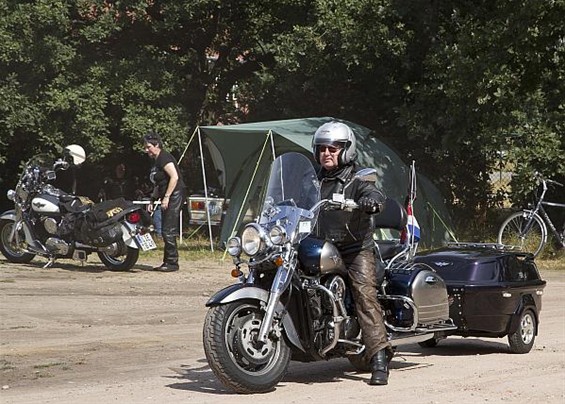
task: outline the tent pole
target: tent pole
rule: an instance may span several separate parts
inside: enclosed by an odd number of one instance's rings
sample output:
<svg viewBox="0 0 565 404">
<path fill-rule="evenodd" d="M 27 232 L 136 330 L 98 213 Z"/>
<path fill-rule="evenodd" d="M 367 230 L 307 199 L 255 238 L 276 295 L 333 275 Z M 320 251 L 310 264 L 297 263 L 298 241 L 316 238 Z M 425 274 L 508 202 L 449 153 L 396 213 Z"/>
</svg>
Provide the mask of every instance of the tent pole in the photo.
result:
<svg viewBox="0 0 565 404">
<path fill-rule="evenodd" d="M 199 132 L 199 127 L 197 126 L 193 132 L 182 153 L 177 163 L 180 165 L 180 164 L 183 159 L 197 132 L 198 130 Z M 181 208 L 181 213 L 179 221 L 179 231 L 180 235 L 179 240 L 182 244 L 183 241 L 182 230 L 183 229 L 182 222 L 182 210 Z"/>
<path fill-rule="evenodd" d="M 188 149 L 188 148 L 192 142 L 197 132 L 200 133 L 200 129 L 199 126 L 197 126 L 190 138 L 181 155 L 178 161 L 178 165 L 182 161 Z"/>
<path fill-rule="evenodd" d="M 274 154 L 274 146 L 272 138 L 272 132 L 270 129 L 266 138 L 258 158 L 253 172 L 248 186 L 238 213 L 229 237 L 230 238 L 234 236 L 236 228 L 238 225 L 241 217 L 243 213 L 244 206 L 246 205 L 253 182 L 256 176 L 257 172 L 268 142 L 271 136 L 271 142 L 273 149 Z M 227 255 L 227 250 L 225 250 L 222 259 L 225 259 L 226 253 Z"/>
<path fill-rule="evenodd" d="M 214 251 L 212 234 L 211 217 L 210 219 L 209 205 L 206 176 L 205 169 L 203 152 L 202 143 L 201 132 L 198 128 L 198 135 L 199 147 L 201 162 L 201 166 L 203 182 L 204 187 L 205 203 L 206 211 L 208 226 L 209 233 L 210 247 L 212 252 Z"/>
<path fill-rule="evenodd" d="M 276 154 L 274 141 L 274 137 L 272 133 L 272 131 L 269 131 L 268 135 L 270 135 L 271 144 L 272 160 L 273 162 L 276 158 Z"/>
</svg>

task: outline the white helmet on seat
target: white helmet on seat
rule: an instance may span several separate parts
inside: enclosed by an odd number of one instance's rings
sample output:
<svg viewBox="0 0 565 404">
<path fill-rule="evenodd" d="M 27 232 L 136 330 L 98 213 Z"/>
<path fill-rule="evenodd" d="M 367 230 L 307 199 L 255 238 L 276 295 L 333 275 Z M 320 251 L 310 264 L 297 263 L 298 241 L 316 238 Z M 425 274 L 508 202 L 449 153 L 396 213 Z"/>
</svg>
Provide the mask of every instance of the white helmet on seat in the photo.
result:
<svg viewBox="0 0 565 404">
<path fill-rule="evenodd" d="M 356 141 L 355 136 L 351 128 L 347 125 L 343 123 L 334 121 L 321 125 L 316 131 L 312 140 L 312 151 L 315 160 L 319 163 L 319 146 L 325 145 L 328 146 L 341 147 L 342 149 L 338 157 L 339 165 L 342 166 L 349 164 L 356 158 Z"/>
</svg>

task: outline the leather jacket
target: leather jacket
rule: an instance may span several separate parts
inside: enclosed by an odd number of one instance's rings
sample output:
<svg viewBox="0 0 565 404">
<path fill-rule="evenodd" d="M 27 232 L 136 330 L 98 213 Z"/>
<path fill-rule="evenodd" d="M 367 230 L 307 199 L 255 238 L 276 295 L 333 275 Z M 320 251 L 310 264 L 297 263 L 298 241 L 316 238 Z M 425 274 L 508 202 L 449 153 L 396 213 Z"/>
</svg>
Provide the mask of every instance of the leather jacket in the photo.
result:
<svg viewBox="0 0 565 404">
<path fill-rule="evenodd" d="M 355 210 L 351 212 L 340 210 L 328 210 L 320 212 L 316 229 L 317 236 L 331 242 L 344 254 L 355 253 L 373 246 L 373 241 L 372 237 L 374 228 L 372 224 L 371 215 L 361 210 Z M 377 189 L 374 183 L 358 179 L 352 181 L 354 174 L 362 168 L 352 164 L 328 172 L 322 168 L 318 175 L 321 185 L 321 199 L 331 199 L 334 193 L 344 193 L 344 198 L 357 201 L 364 196 L 372 198 L 378 202 L 380 207 L 384 206 L 385 198 L 384 194 Z"/>
</svg>

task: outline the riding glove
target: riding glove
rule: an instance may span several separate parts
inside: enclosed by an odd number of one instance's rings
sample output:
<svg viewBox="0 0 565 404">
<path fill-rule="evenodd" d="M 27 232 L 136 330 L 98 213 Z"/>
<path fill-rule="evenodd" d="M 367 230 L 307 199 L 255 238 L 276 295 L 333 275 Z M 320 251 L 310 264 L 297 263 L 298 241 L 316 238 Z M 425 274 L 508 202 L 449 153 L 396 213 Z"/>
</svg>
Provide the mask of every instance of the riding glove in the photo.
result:
<svg viewBox="0 0 565 404">
<path fill-rule="evenodd" d="M 377 200 L 374 199 L 369 197 L 362 197 L 358 200 L 357 204 L 359 205 L 359 209 L 360 209 L 365 212 L 370 214 L 372 213 L 376 213 L 380 211 L 380 205 Z"/>
</svg>

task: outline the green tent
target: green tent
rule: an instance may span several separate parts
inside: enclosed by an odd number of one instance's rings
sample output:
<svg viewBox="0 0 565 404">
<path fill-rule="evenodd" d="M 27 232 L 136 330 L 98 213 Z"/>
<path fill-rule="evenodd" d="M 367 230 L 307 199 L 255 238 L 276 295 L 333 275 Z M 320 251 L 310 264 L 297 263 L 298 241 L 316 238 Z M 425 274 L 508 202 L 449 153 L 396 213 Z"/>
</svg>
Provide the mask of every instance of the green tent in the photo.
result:
<svg viewBox="0 0 565 404">
<path fill-rule="evenodd" d="M 390 148 L 376 138 L 369 129 L 354 123 L 329 117 L 308 118 L 250 123 L 232 125 L 198 126 L 187 145 L 187 149 L 197 137 L 201 157 L 204 146 L 208 149 L 216 167 L 221 173 L 221 182 L 230 201 L 220 234 L 220 241 L 225 241 L 236 233 L 242 223 L 251 219 L 258 211 L 262 190 L 268 176 L 270 163 L 279 155 L 291 151 L 303 153 L 311 159 L 311 140 L 316 129 L 324 123 L 335 120 L 345 123 L 351 127 L 357 138 L 358 163 L 363 166 L 376 168 L 379 179 L 378 186 L 389 196 L 401 202 L 406 198 L 409 184 L 409 166 Z M 428 247 L 440 245 L 449 240 L 451 224 L 442 196 L 435 186 L 425 177 L 417 175 L 417 197 L 414 209 L 414 213 L 421 227 L 421 243 Z M 207 181 L 203 163 L 202 168 L 205 189 Z"/>
</svg>

